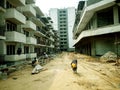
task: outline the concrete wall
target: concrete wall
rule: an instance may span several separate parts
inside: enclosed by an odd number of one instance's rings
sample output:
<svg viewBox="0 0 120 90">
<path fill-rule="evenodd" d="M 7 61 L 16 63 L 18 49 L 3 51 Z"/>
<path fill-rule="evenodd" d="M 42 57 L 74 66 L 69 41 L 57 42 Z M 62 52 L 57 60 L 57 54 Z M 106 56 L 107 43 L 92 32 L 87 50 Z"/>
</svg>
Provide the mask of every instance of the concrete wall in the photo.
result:
<svg viewBox="0 0 120 90">
<path fill-rule="evenodd" d="M 49 10 L 49 14 L 52 19 L 53 23 L 53 26 L 54 30 L 58 30 L 58 21 L 57 23 L 58 19 L 58 9 L 54 8 L 53 8 Z"/>
<path fill-rule="evenodd" d="M 110 40 L 109 40 L 106 38 L 105 40 L 99 39 L 100 40 L 97 39 L 95 43 L 95 48 L 96 56 L 99 56 L 103 55 L 109 51 L 115 52 L 114 43 L 112 39 Z"/>
</svg>

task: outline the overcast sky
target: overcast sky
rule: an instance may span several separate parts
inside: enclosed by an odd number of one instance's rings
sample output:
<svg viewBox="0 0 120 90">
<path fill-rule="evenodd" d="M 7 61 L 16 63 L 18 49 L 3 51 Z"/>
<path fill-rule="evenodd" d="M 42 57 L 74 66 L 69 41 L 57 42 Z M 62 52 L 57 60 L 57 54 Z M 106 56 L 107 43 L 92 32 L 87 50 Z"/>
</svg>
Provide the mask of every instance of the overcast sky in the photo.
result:
<svg viewBox="0 0 120 90">
<path fill-rule="evenodd" d="M 73 7 L 77 8 L 78 2 L 81 0 L 36 0 L 36 5 L 39 6 L 39 7 L 44 14 L 49 14 L 49 9 L 52 8 L 60 8 Z"/>
</svg>

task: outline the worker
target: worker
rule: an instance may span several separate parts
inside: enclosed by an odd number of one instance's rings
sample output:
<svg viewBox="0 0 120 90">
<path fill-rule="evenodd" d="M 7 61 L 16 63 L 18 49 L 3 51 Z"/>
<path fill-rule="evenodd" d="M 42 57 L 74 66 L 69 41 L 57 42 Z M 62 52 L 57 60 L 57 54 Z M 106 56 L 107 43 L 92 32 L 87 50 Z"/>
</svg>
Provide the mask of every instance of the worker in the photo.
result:
<svg viewBox="0 0 120 90">
<path fill-rule="evenodd" d="M 32 62 L 32 66 L 35 67 L 38 62 L 38 59 L 35 57 Z"/>
<path fill-rule="evenodd" d="M 77 73 L 77 60 L 72 60 L 71 65 L 72 69 L 74 73 Z"/>
<path fill-rule="evenodd" d="M 40 66 L 37 58 L 33 58 L 35 59 L 32 61 L 32 66 L 34 67 L 31 73 L 32 75 L 35 74 L 39 73 L 43 68 L 41 65 Z"/>
</svg>

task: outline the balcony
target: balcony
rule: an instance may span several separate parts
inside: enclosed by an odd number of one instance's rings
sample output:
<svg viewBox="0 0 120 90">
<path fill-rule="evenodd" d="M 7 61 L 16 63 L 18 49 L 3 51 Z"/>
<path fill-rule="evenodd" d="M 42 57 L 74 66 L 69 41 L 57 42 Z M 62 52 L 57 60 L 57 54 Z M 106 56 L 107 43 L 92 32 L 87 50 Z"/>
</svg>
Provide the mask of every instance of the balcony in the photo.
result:
<svg viewBox="0 0 120 90">
<path fill-rule="evenodd" d="M 36 12 L 34 8 L 30 5 L 26 5 L 22 7 L 21 8 L 21 9 L 24 15 L 30 17 L 35 17 L 36 16 Z"/>
<path fill-rule="evenodd" d="M 3 12 L 3 14 L 6 10 L 2 7 L 0 5 L 0 12 Z"/>
<path fill-rule="evenodd" d="M 51 35 L 55 36 L 54 35 L 54 34 L 53 30 L 50 30 Z"/>
<path fill-rule="evenodd" d="M 19 42 L 26 43 L 26 36 L 24 34 L 14 31 L 7 31 L 9 32 L 5 32 L 6 40 L 6 41 L 11 42 Z"/>
<path fill-rule="evenodd" d="M 36 25 L 31 21 L 26 21 L 26 24 L 21 26 L 23 27 L 23 28 L 27 30 L 31 30 L 35 31 L 36 29 Z"/>
<path fill-rule="evenodd" d="M 41 26 L 45 26 L 45 25 L 40 19 L 35 17 L 36 18 L 31 18 L 31 22 L 32 20 L 36 25 Z"/>
<path fill-rule="evenodd" d="M 13 9 L 7 9 L 5 15 L 5 19 L 17 24 L 25 24 L 26 19 L 24 15 L 16 10 L 17 9 L 11 8 Z"/>
<path fill-rule="evenodd" d="M 49 39 L 54 42 L 54 41 L 53 37 L 50 37 Z"/>
<path fill-rule="evenodd" d="M 54 45 L 50 45 L 46 47 L 52 48 L 56 47 Z"/>
<path fill-rule="evenodd" d="M 108 1 L 104 0 L 101 0 L 101 1 L 94 4 L 90 5 L 83 9 L 83 10 L 81 14 L 81 18 L 78 24 L 77 29 L 74 33 L 74 35 L 78 36 L 76 35 L 79 34 L 81 31 L 82 33 L 82 31 L 85 27 L 86 25 L 92 17 L 93 16 L 95 12 L 99 11 L 112 6 L 116 4 L 115 3 L 114 1 L 116 0 L 106 0 Z M 92 0 L 94 1 L 96 0 Z M 97 1 L 98 1 L 99 0 L 97 0 Z"/>
<path fill-rule="evenodd" d="M 35 0 L 26 0 L 26 3 L 29 4 L 35 3 Z"/>
<path fill-rule="evenodd" d="M 37 54 L 35 53 L 28 53 L 30 54 L 26 54 L 26 58 L 33 58 L 37 56 Z"/>
<path fill-rule="evenodd" d="M 17 6 L 21 6 L 25 5 L 25 0 L 9 0 L 9 2 L 13 3 Z"/>
<path fill-rule="evenodd" d="M 37 40 L 35 38 L 31 37 L 26 37 L 26 43 L 29 44 L 37 44 Z"/>
<path fill-rule="evenodd" d="M 107 34 L 120 32 L 120 28 L 119 30 L 120 26 L 120 25 L 110 25 L 103 27 L 95 29 L 96 30 L 86 30 L 81 32 L 81 33 L 78 37 L 75 42 L 75 44 L 79 42 L 82 38 L 91 37 L 101 35 Z"/>
<path fill-rule="evenodd" d="M 26 54 L 16 55 L 18 54 L 14 55 L 6 55 L 5 57 L 5 61 L 18 61 L 26 59 Z"/>
</svg>

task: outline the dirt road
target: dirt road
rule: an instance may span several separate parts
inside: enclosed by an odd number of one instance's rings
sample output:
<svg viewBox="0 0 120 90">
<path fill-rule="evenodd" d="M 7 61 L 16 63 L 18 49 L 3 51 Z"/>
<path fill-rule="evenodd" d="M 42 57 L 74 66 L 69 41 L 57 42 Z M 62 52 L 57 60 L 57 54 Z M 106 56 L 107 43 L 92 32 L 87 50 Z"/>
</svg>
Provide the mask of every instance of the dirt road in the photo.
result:
<svg viewBox="0 0 120 90">
<path fill-rule="evenodd" d="M 78 55 L 78 57 L 74 56 L 76 55 L 66 53 L 62 53 L 52 60 L 46 65 L 43 67 L 47 69 L 46 70 L 39 73 L 40 74 L 31 75 L 32 67 L 29 65 L 27 66 L 23 69 L 11 74 L 7 80 L 1 80 L 0 83 L 0 90 L 120 90 L 120 66 L 113 66 L 113 63 L 105 64 L 97 62 L 87 62 L 83 56 L 82 55 Z M 76 74 L 73 73 L 70 66 L 71 60 L 76 58 L 78 59 L 78 73 Z"/>
</svg>

